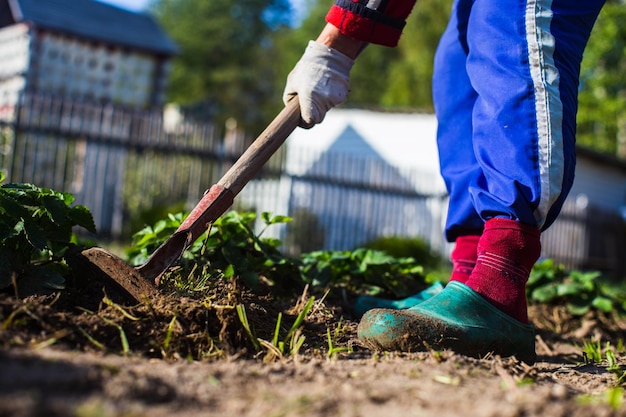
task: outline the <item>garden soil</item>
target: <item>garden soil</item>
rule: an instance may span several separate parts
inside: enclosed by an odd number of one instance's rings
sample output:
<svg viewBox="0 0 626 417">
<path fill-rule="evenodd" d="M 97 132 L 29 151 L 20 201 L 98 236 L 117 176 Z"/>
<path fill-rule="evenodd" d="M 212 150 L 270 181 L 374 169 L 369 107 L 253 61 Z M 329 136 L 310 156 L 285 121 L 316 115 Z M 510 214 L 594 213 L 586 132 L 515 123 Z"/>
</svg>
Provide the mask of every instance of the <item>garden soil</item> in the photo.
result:
<svg viewBox="0 0 626 417">
<path fill-rule="evenodd" d="M 608 341 L 615 349 L 618 364 L 626 369 L 626 356 L 621 349 L 626 323 L 623 319 L 594 313 L 581 317 L 572 316 L 561 306 L 531 306 L 530 317 L 537 330 L 537 363 L 531 366 L 512 358 L 493 357 L 471 358 L 448 351 L 419 352 L 408 354 L 372 352 L 361 346 L 356 337 L 357 318 L 350 316 L 346 294 L 319 294 L 306 290 L 294 297 L 278 297 L 246 291 L 234 281 L 219 285 L 201 299 L 191 296 L 176 296 L 166 293 L 137 305 L 130 304 L 108 289 L 69 291 L 57 294 L 19 299 L 10 294 L 0 294 L 0 416 L 152 417 L 191 416 L 317 416 L 321 417 L 462 416 L 546 416 L 553 417 L 626 416 L 626 406 L 620 406 L 623 394 L 620 372 L 611 371 L 606 361 L 594 362 L 583 354 L 584 342 L 599 341 L 605 348 Z M 316 298 L 303 324 L 291 338 L 287 332 L 312 296 Z M 239 316 L 244 312 L 254 337 L 250 337 Z M 277 342 L 286 342 L 281 350 L 273 340 L 279 317 Z M 304 342 L 289 353 L 291 340 Z"/>
</svg>

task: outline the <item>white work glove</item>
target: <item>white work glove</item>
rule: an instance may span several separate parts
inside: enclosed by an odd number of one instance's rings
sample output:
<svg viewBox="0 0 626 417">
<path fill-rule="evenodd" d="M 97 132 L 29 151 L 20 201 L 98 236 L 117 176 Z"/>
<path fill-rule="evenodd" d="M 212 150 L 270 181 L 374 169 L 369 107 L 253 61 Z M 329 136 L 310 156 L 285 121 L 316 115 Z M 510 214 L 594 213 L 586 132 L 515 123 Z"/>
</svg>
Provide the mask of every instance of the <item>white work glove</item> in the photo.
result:
<svg viewBox="0 0 626 417">
<path fill-rule="evenodd" d="M 310 41 L 303 55 L 289 75 L 283 95 L 283 100 L 285 104 L 296 95 L 299 100 L 301 115 L 301 127 L 310 128 L 323 120 L 327 111 L 346 100 L 349 90 L 349 74 L 355 60 L 336 50 L 315 41 Z"/>
</svg>

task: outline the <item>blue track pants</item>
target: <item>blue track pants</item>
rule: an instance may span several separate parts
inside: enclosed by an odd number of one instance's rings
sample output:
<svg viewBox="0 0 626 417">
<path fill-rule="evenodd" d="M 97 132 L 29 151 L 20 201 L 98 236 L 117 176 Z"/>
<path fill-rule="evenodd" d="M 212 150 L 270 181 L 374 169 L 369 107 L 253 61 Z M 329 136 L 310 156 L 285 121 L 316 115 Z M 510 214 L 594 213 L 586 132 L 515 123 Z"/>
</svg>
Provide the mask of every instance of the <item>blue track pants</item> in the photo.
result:
<svg viewBox="0 0 626 417">
<path fill-rule="evenodd" d="M 455 0 L 449 24 L 441 40 L 436 54 L 433 82 L 433 95 L 438 122 L 438 142 L 442 172 L 450 197 L 445 236 L 453 242 L 457 236 L 480 233 L 486 220 L 495 217 L 510 218 L 545 230 L 555 219 L 572 185 L 575 165 L 575 130 L 580 66 L 585 46 L 604 0 Z"/>
</svg>

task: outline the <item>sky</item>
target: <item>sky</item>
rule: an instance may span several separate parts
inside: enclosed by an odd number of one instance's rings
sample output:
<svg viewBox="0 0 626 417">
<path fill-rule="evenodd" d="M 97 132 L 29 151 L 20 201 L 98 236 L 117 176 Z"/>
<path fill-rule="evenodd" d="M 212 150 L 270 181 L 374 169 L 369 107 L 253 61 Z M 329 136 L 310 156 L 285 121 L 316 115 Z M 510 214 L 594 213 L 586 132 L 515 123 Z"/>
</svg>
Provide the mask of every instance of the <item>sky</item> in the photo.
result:
<svg viewBox="0 0 626 417">
<path fill-rule="evenodd" d="M 107 3 L 121 7 L 129 10 L 138 11 L 142 10 L 146 7 L 150 0 L 98 0 L 102 2 Z M 296 12 L 296 21 L 299 21 L 304 11 L 306 0 L 290 0 Z"/>
<path fill-rule="evenodd" d="M 98 0 L 104 3 L 108 3 L 127 9 L 135 11 L 141 10 L 145 8 L 150 0 Z"/>
</svg>

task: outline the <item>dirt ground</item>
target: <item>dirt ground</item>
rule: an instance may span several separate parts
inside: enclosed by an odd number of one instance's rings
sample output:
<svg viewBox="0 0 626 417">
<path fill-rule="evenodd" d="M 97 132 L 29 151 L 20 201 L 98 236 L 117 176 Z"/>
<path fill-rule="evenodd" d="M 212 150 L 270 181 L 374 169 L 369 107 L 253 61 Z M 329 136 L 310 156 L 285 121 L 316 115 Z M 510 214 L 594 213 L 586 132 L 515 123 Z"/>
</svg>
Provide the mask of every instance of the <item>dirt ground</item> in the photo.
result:
<svg viewBox="0 0 626 417">
<path fill-rule="evenodd" d="M 106 298 L 77 293 L 32 297 L 20 301 L 9 294 L 0 294 L 0 416 L 153 417 L 168 416 L 317 416 L 322 417 L 365 416 L 508 416 L 626 416 L 626 407 L 617 406 L 624 395 L 616 375 L 607 369 L 607 363 L 584 363 L 582 343 L 595 339 L 618 347 L 625 334 L 626 320 L 592 314 L 582 318 L 570 317 L 563 307 L 531 307 L 530 317 L 537 330 L 538 362 L 531 367 L 513 358 L 470 358 L 447 351 L 405 354 L 370 352 L 356 341 L 356 320 L 333 298 L 317 299 L 301 330 L 305 342 L 295 354 L 283 355 L 263 346 L 257 350 L 237 317 L 235 305 L 243 305 L 256 337 L 271 341 L 279 312 L 283 314 L 282 328 L 289 329 L 310 294 L 288 300 L 251 294 L 230 283 L 204 299 L 164 296 L 136 305 L 123 304 L 109 293 Z M 617 352 L 618 363 L 626 369 L 626 354 Z M 343 351 L 329 357 L 330 347 L 338 347 Z"/>
</svg>

